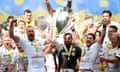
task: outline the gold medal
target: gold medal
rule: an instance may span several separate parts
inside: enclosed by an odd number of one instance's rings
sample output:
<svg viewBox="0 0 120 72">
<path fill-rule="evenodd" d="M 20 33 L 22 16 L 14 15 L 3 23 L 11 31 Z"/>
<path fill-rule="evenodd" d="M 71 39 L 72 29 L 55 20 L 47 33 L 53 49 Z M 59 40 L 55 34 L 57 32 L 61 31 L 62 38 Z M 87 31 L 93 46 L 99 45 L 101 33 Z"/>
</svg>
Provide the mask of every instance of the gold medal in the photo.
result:
<svg viewBox="0 0 120 72">
<path fill-rule="evenodd" d="M 66 52 L 68 56 L 67 60 L 70 60 L 70 56 L 72 51 L 72 44 L 69 49 L 69 51 L 65 45 L 64 46 L 65 52 Z"/>
</svg>

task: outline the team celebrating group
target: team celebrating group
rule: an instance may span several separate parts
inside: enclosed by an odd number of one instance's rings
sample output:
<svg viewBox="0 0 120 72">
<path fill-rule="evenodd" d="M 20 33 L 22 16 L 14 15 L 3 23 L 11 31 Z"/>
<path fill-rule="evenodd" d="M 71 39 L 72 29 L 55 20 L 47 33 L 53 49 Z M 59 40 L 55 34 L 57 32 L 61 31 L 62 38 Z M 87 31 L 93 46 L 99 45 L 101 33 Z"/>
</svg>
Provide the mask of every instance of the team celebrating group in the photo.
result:
<svg viewBox="0 0 120 72">
<path fill-rule="evenodd" d="M 49 17 L 41 16 L 39 17 L 35 20 L 32 19 L 32 11 L 29 9 L 24 10 L 24 14 L 22 18 L 18 19 L 17 19 L 13 16 L 8 16 L 8 17 L 5 23 L 0 25 L 0 72 L 120 72 L 120 25 L 118 22 L 112 21 L 112 14 L 110 10 L 103 10 L 102 15 L 102 20 L 96 23 L 93 15 L 89 14 L 86 15 L 83 22 L 79 22 L 80 20 L 75 17 L 72 12 L 71 6 L 72 2 L 72 0 L 67 0 L 67 5 L 64 7 L 57 10 L 53 10 L 48 0 L 44 0 L 50 16 Z"/>
</svg>

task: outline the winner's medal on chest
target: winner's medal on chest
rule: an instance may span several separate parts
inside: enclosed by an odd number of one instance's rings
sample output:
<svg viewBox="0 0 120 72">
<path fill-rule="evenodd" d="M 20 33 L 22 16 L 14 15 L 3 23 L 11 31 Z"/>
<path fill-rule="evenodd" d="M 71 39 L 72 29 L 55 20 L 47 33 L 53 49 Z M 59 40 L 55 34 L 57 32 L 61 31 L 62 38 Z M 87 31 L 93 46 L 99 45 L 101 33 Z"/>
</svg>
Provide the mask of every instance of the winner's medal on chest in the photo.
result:
<svg viewBox="0 0 120 72">
<path fill-rule="evenodd" d="M 7 55 L 10 59 L 11 61 L 12 57 L 12 52 L 13 52 L 12 48 L 8 49 L 6 47 L 5 51 L 6 57 Z"/>
<path fill-rule="evenodd" d="M 36 55 L 38 56 L 38 52 L 39 50 L 38 49 L 39 45 L 37 41 L 33 41 L 35 42 L 32 42 L 32 44 L 34 47 Z"/>
<path fill-rule="evenodd" d="M 70 60 L 70 56 L 72 51 L 72 45 L 70 45 L 69 51 L 68 48 L 67 49 L 66 45 L 64 45 L 64 49 L 68 57 L 67 56 L 67 60 Z"/>
<path fill-rule="evenodd" d="M 33 48 L 34 46 L 35 54 L 30 57 L 31 58 L 30 61 L 32 65 L 33 68 L 40 68 L 44 66 L 44 56 L 43 58 L 42 53 L 41 55 L 39 51 L 41 50 L 38 50 L 42 48 L 39 48 L 39 42 L 37 41 L 35 41 L 33 42 L 32 43 Z"/>
</svg>

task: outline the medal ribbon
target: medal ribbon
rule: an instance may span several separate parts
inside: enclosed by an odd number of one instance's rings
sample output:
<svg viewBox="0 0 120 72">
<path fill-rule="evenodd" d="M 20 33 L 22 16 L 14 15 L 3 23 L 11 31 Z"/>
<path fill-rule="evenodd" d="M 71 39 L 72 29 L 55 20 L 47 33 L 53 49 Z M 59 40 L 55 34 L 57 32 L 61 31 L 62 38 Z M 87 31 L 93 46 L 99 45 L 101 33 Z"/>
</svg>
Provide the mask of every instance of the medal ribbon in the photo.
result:
<svg viewBox="0 0 120 72">
<path fill-rule="evenodd" d="M 20 56 L 20 60 L 23 64 L 24 58 L 24 52 L 18 52 L 19 58 Z"/>
<path fill-rule="evenodd" d="M 38 42 L 36 41 L 32 43 L 35 48 L 36 54 L 37 56 L 38 54 Z"/>
<path fill-rule="evenodd" d="M 72 44 L 69 49 L 70 50 L 68 50 L 65 44 L 64 46 L 65 52 L 66 52 L 68 56 L 68 60 L 70 60 L 70 55 L 72 51 Z"/>
<path fill-rule="evenodd" d="M 117 51 L 118 48 L 116 47 L 114 48 L 109 50 L 109 53 L 112 58 L 116 57 L 114 56 L 114 52 Z"/>
<path fill-rule="evenodd" d="M 12 53 L 13 49 L 12 51 L 11 47 L 9 51 L 6 47 L 5 51 L 6 55 L 8 55 L 11 61 L 12 57 Z"/>
<path fill-rule="evenodd" d="M 87 47 L 83 46 L 82 51 L 82 57 L 85 55 L 88 50 L 89 50 L 87 46 L 85 46 Z"/>
</svg>

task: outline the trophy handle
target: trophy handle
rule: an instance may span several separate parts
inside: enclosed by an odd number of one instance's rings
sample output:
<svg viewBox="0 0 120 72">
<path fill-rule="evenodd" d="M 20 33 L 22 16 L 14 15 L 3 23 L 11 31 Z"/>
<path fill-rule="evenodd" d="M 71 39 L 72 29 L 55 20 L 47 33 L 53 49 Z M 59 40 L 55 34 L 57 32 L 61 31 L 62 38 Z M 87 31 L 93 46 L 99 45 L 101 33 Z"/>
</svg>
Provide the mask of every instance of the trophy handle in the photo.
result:
<svg viewBox="0 0 120 72">
<path fill-rule="evenodd" d="M 60 33 L 58 34 L 62 34 L 69 30 L 71 27 L 71 18 L 69 18 L 67 23 Z"/>
</svg>

